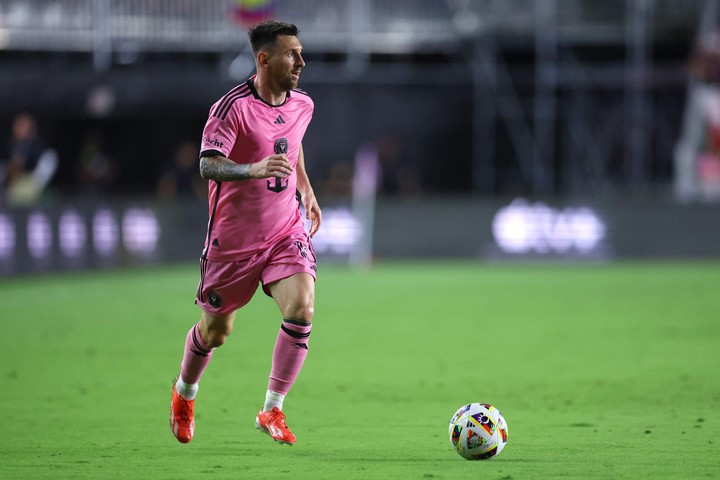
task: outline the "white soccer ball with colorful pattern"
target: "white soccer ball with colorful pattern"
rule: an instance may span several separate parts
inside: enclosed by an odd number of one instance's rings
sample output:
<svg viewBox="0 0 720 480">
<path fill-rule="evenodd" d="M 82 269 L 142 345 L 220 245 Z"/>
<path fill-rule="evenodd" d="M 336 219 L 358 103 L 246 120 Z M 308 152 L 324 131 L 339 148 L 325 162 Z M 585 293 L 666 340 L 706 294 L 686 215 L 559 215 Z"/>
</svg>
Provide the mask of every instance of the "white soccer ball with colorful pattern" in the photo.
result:
<svg viewBox="0 0 720 480">
<path fill-rule="evenodd" d="M 502 451 L 508 441 L 508 425 L 498 409 L 488 404 L 473 403 L 461 407 L 453 416 L 449 426 L 449 434 L 452 445 L 459 455 L 469 460 L 483 460 L 495 457 Z"/>
</svg>

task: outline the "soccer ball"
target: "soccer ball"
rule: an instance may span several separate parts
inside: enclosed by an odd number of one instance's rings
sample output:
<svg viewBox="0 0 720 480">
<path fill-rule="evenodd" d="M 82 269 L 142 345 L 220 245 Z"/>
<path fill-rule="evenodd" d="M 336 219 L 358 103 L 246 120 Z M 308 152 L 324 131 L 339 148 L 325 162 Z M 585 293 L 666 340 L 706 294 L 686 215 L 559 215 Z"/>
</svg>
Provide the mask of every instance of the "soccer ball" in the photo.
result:
<svg viewBox="0 0 720 480">
<path fill-rule="evenodd" d="M 508 426 L 499 410 L 489 404 L 473 403 L 461 407 L 453 416 L 449 425 L 449 431 L 450 441 L 457 453 L 468 460 L 483 460 L 495 457 L 502 451 L 508 441 Z"/>
</svg>

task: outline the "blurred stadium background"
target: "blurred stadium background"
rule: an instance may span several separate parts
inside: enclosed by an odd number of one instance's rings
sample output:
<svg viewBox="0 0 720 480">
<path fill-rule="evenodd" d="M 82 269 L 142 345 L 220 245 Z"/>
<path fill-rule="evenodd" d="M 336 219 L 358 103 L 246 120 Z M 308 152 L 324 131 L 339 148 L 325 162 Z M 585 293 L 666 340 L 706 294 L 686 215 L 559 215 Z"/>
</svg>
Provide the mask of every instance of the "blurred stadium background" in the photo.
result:
<svg viewBox="0 0 720 480">
<path fill-rule="evenodd" d="M 0 271 L 4 275 L 194 261 L 202 249 L 207 209 L 196 165 L 199 138 L 211 103 L 252 73 L 253 63 L 245 36 L 248 23 L 270 17 L 298 24 L 307 64 L 300 84 L 316 102 L 315 116 L 305 140 L 308 170 L 324 211 L 325 225 L 316 239 L 316 251 L 327 260 L 365 264 L 375 259 L 410 258 L 529 259 L 606 261 L 631 258 L 720 258 L 720 96 L 715 86 L 720 77 L 720 44 L 717 40 L 718 1 L 712 0 L 211 0 L 0 0 L 0 157 L 2 184 L 0 207 Z M 11 158 L 30 149 L 37 154 L 26 162 L 24 175 L 13 175 Z"/>
</svg>

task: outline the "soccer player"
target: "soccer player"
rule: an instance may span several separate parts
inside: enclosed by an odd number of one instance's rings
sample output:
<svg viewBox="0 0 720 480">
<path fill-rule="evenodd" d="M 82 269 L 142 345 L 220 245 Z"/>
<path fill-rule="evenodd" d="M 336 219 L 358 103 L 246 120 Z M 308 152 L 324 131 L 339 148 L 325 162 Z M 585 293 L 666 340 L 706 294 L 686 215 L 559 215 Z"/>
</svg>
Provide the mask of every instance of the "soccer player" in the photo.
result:
<svg viewBox="0 0 720 480">
<path fill-rule="evenodd" d="M 306 357 L 314 310 L 314 284 L 316 276 L 316 260 L 310 239 L 321 226 L 321 212 L 305 169 L 302 140 L 315 106 L 309 96 L 296 88 L 304 64 L 297 26 L 275 21 L 266 21 L 250 29 L 248 35 L 258 72 L 244 83 L 231 90 L 211 107 L 203 133 L 200 155 L 200 173 L 209 183 L 209 219 L 204 249 L 201 258 L 201 274 L 196 301 L 202 310 L 200 321 L 188 331 L 180 373 L 173 382 L 170 421 L 172 433 L 182 443 L 190 442 L 194 432 L 194 403 L 200 378 L 215 350 L 225 342 L 233 327 L 236 311 L 249 302 L 259 285 L 278 305 L 282 320 L 272 356 L 272 365 L 264 404 L 255 421 L 256 427 L 281 443 L 294 444 L 297 439 L 287 426 L 282 403 L 296 379 Z M 305 230 L 299 207 L 301 202 L 310 221 L 309 235 Z"/>
</svg>

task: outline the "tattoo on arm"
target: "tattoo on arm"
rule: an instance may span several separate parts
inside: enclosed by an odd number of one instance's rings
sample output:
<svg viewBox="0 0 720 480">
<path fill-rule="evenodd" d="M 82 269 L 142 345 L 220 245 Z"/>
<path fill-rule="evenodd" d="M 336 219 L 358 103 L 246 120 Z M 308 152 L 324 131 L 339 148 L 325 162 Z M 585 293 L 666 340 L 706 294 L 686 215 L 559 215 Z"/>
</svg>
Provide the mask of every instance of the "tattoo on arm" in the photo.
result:
<svg viewBox="0 0 720 480">
<path fill-rule="evenodd" d="M 219 156 L 213 156 L 211 157 L 201 157 L 200 162 L 200 171 L 202 178 L 209 180 L 224 181 L 232 181 L 243 180 L 251 178 L 250 173 L 250 169 L 251 165 L 247 164 L 237 164 L 229 159 Z"/>
</svg>

